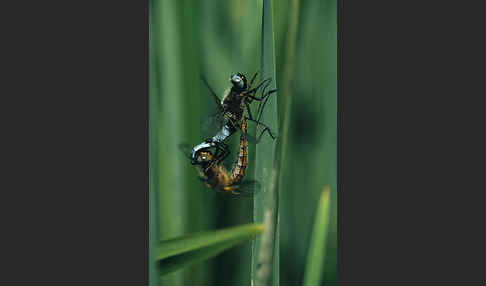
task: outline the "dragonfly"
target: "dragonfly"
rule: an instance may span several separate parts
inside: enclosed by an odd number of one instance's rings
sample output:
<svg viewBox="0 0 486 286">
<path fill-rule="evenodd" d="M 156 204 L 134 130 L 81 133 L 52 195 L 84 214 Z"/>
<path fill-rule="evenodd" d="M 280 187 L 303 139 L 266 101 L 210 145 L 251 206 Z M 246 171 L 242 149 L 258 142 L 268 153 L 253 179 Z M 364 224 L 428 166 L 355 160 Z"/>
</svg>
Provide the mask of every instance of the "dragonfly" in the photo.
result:
<svg viewBox="0 0 486 286">
<path fill-rule="evenodd" d="M 260 121 L 265 106 L 271 94 L 275 93 L 278 89 L 267 90 L 271 82 L 271 78 L 264 79 L 256 87 L 252 87 L 259 72 L 255 73 L 249 82 L 243 73 L 239 72 L 230 76 L 231 87 L 224 92 L 222 100 L 220 99 L 203 76 L 200 77 L 207 87 L 217 107 L 217 111 L 210 116 L 206 121 L 205 126 L 210 126 L 202 129 L 214 131 L 218 131 L 215 135 L 205 140 L 193 148 L 191 154 L 191 161 L 196 160 L 199 151 L 212 147 L 216 147 L 219 152 L 226 152 L 228 146 L 223 142 L 238 130 L 251 142 L 258 143 L 266 131 L 272 139 L 276 138 L 269 126 Z M 241 129 L 243 119 L 255 123 L 264 127 L 257 139 Z M 258 101 L 259 103 L 256 113 L 257 117 L 253 117 L 250 105 L 254 101 Z M 255 96 L 261 89 L 261 97 Z"/>
<path fill-rule="evenodd" d="M 230 172 L 227 171 L 222 162 L 229 154 L 229 150 L 216 149 L 214 155 L 210 148 L 203 149 L 196 153 L 195 159 L 191 155 L 187 156 L 198 171 L 200 178 L 208 188 L 212 189 L 217 192 L 224 193 L 229 193 L 233 195 L 250 196 L 257 192 L 261 189 L 260 183 L 255 180 L 243 180 L 246 173 L 247 162 L 248 158 L 247 153 L 247 141 L 246 136 L 242 133 L 240 136 L 239 150 L 237 158 Z M 185 155 L 188 155 L 190 151 L 189 145 L 181 143 L 180 148 Z M 246 119 L 243 118 L 240 125 L 242 132 L 247 132 L 247 126 Z"/>
</svg>

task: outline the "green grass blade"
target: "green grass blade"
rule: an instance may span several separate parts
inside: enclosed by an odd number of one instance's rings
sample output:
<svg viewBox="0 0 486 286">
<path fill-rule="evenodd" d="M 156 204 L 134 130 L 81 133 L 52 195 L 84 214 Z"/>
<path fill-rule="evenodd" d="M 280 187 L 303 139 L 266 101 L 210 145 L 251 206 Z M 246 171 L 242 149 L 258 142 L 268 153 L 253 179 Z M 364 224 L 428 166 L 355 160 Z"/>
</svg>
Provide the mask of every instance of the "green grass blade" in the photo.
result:
<svg viewBox="0 0 486 286">
<path fill-rule="evenodd" d="M 203 232 L 166 240 L 160 242 L 157 253 L 157 259 L 160 260 L 167 258 L 171 256 L 177 255 L 202 248 L 211 246 L 236 240 L 248 239 L 262 232 L 264 227 L 260 224 L 249 224 L 247 225 L 239 226 L 220 230 Z"/>
<path fill-rule="evenodd" d="M 207 95 L 202 93 L 207 90 L 201 89 L 200 82 L 201 59 L 198 55 L 199 46 L 198 41 L 198 22 L 193 20 L 198 17 L 200 1 L 194 0 L 182 0 L 180 1 L 172 1 L 176 3 L 178 29 L 180 41 L 179 48 L 179 53 L 181 57 L 178 62 L 182 80 L 179 84 L 180 94 L 176 95 L 181 99 L 183 123 L 180 141 L 173 138 L 165 138 L 175 146 L 182 141 L 194 146 L 203 140 L 200 128 L 200 119 L 208 113 L 203 105 Z M 208 191 L 198 178 L 197 170 L 185 159 L 182 164 L 185 181 L 183 185 L 184 201 L 184 233 L 193 233 L 213 229 L 221 229 L 225 226 L 214 226 L 214 212 L 218 209 L 213 198 L 208 195 Z M 184 285 L 210 285 L 214 284 L 215 260 L 203 262 L 178 272 L 183 272 Z M 174 191 L 168 188 L 163 193 Z M 168 40 L 168 37 L 161 40 Z M 169 204 L 174 202 L 169 200 Z"/>
<path fill-rule="evenodd" d="M 304 277 L 304 286 L 319 286 L 324 272 L 324 262 L 326 255 L 326 248 L 330 211 L 330 192 L 329 185 L 326 185 L 322 193 L 315 218 L 311 241 L 307 256 L 307 262 Z"/>
<path fill-rule="evenodd" d="M 239 226 L 221 230 L 204 232 L 198 233 L 160 242 L 157 254 L 158 265 L 159 269 L 159 275 L 165 275 L 208 259 L 226 250 L 244 242 L 259 234 L 263 231 L 263 226 L 258 224 L 250 224 Z"/>
<path fill-rule="evenodd" d="M 279 264 L 274 260 L 279 258 L 279 256 L 274 254 L 278 253 L 278 243 L 276 240 L 278 237 L 277 233 L 278 229 L 277 220 L 278 205 L 277 188 L 276 184 L 278 175 L 276 169 L 274 169 L 271 176 L 268 190 L 267 201 L 264 217 L 265 232 L 262 236 L 257 254 L 257 267 L 254 278 L 254 285 L 261 286 L 269 285 L 269 281 L 273 281 L 273 285 L 278 285 L 279 268 L 277 268 Z"/>
<path fill-rule="evenodd" d="M 252 268 L 251 277 L 254 286 L 265 285 L 274 278 L 279 276 L 278 271 L 278 263 L 274 263 L 274 259 L 278 259 L 278 243 L 274 240 L 278 239 L 278 193 L 277 189 L 278 167 L 276 168 L 275 163 L 276 141 L 269 138 L 266 136 L 260 143 L 256 145 L 255 168 L 255 178 L 262 183 L 263 191 L 258 195 L 254 197 L 253 218 L 255 222 L 264 222 L 265 228 L 266 229 L 261 239 L 257 238 L 254 242 L 252 248 Z M 275 49 L 273 25 L 273 15 L 272 0 L 263 0 L 261 51 L 261 67 L 260 80 L 270 77 L 272 81 L 269 89 L 276 89 L 275 56 Z M 269 126 L 274 132 L 278 130 L 277 92 L 269 98 L 262 117 L 262 121 Z M 278 283 L 278 279 L 274 279 L 274 282 Z"/>
<path fill-rule="evenodd" d="M 337 94 L 336 90 L 337 76 L 336 2 L 327 0 L 311 0 L 309 1 L 300 1 L 293 68 L 287 69 L 292 47 L 287 44 L 292 34 L 290 26 L 278 34 L 277 52 L 279 79 L 279 110 L 283 120 L 281 129 L 288 129 L 287 136 L 283 130 L 281 135 L 287 140 L 287 145 L 283 147 L 279 184 L 280 200 L 280 245 L 281 257 L 290 258 L 281 260 L 282 267 L 281 282 L 286 285 L 302 285 L 309 247 L 309 240 L 301 237 L 310 238 L 317 208 L 317 202 L 321 196 L 322 186 L 330 184 L 331 194 L 331 214 L 327 237 L 326 253 L 323 277 L 321 285 L 337 285 L 337 243 L 336 224 L 337 142 Z M 296 10 L 292 7 L 292 1 L 288 1 L 290 12 L 279 18 L 290 25 L 292 15 Z M 291 97 L 287 98 L 286 86 L 289 82 Z M 286 75 L 286 70 L 292 72 L 291 76 Z M 283 106 L 281 98 L 285 98 Z M 286 105 L 287 99 L 290 104 Z"/>
<path fill-rule="evenodd" d="M 220 243 L 216 245 L 203 248 L 178 255 L 171 256 L 165 259 L 159 260 L 159 275 L 165 275 L 171 273 L 180 269 L 188 267 L 213 257 L 224 251 L 244 242 L 249 239 L 237 239 L 235 240 L 229 240 L 229 241 Z"/>
<path fill-rule="evenodd" d="M 157 105 L 160 114 L 151 122 L 157 129 L 156 147 L 157 151 L 153 160 L 157 160 L 157 171 L 158 182 L 157 186 L 159 230 L 158 240 L 177 236 L 187 232 L 187 185 L 187 176 L 184 171 L 184 167 L 187 163 L 176 146 L 183 139 L 185 118 L 184 113 L 183 89 L 184 81 L 184 68 L 182 60 L 184 54 L 182 50 L 182 28 L 178 23 L 177 11 L 180 3 L 168 0 L 151 0 L 151 13 L 153 17 L 153 27 L 151 37 L 153 44 L 151 45 L 154 65 L 154 75 L 152 79 L 157 87 L 155 96 L 158 100 Z M 180 272 L 163 277 L 159 283 L 163 285 L 180 286 L 184 285 L 184 273 Z"/>
</svg>

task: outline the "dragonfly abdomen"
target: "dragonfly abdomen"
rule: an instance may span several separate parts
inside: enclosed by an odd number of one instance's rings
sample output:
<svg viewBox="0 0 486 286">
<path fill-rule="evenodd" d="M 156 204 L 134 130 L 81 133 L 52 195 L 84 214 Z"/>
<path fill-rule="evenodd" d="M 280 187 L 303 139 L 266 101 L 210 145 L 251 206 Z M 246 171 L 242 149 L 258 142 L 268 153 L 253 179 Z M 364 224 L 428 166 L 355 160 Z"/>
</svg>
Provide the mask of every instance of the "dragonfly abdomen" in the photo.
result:
<svg viewBox="0 0 486 286">
<path fill-rule="evenodd" d="M 239 183 L 243 178 L 245 176 L 247 164 L 247 142 L 246 137 L 242 134 L 240 137 L 240 143 L 239 148 L 238 159 L 233 168 L 231 174 L 231 178 L 232 183 Z M 242 119 L 241 130 L 245 133 L 247 132 L 247 128 L 246 121 L 246 120 Z"/>
<path fill-rule="evenodd" d="M 216 164 L 204 172 L 205 178 L 205 182 L 206 186 L 215 190 L 227 191 L 231 189 L 227 189 L 231 184 L 232 183 L 229 175 L 224 166 L 220 165 L 221 164 Z"/>
</svg>

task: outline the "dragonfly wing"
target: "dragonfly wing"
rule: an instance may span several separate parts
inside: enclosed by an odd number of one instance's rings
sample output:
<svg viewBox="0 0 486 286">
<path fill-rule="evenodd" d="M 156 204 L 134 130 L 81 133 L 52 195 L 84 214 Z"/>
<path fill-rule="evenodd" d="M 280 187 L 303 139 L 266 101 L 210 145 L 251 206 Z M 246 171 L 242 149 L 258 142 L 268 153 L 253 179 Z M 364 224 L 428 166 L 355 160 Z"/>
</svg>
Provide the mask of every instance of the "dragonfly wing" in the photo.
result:
<svg viewBox="0 0 486 286">
<path fill-rule="evenodd" d="M 240 183 L 233 185 L 235 194 L 236 193 L 240 196 L 251 196 L 257 193 L 261 190 L 261 185 L 258 181 L 254 180 L 247 180 Z"/>
<path fill-rule="evenodd" d="M 191 155 L 192 149 L 189 144 L 186 143 L 182 143 L 178 145 L 179 148 L 186 158 L 190 159 Z"/>
<path fill-rule="evenodd" d="M 221 104 L 221 100 L 214 91 L 209 84 L 203 75 L 201 75 L 201 79 L 204 83 L 210 92 L 214 101 L 219 108 L 222 109 Z"/>
<path fill-rule="evenodd" d="M 201 121 L 201 127 L 202 133 L 205 138 L 209 138 L 213 136 L 222 129 L 225 123 L 224 113 L 223 112 L 218 110 L 207 116 Z"/>
<path fill-rule="evenodd" d="M 245 137 L 245 139 L 249 142 L 254 143 L 258 143 L 257 140 L 256 136 L 255 138 L 254 136 L 242 131 L 241 128 L 238 128 L 240 134 Z"/>
</svg>

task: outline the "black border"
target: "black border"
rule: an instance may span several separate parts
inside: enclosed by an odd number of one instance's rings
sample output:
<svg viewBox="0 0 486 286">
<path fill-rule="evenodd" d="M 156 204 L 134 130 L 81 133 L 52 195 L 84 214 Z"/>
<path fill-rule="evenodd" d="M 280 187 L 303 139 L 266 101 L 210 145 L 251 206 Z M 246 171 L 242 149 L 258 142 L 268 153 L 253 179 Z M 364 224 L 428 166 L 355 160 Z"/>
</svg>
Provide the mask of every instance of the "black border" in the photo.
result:
<svg viewBox="0 0 486 286">
<path fill-rule="evenodd" d="M 148 16 L 148 1 L 88 1 L 78 2 L 30 2 L 4 3 L 18 6 L 2 8 L 12 19 L 5 19 L 9 32 L 2 34 L 5 60 L 1 64 L 5 70 L 2 85 L 2 106 L 12 114 L 2 113 L 9 128 L 2 128 L 2 141 L 10 145 L 2 148 L 7 154 L 1 158 L 7 170 L 2 177 L 2 193 L 10 197 L 2 199 L 4 215 L 9 224 L 2 224 L 3 246 L 2 257 L 7 266 L 1 276 L 1 285 L 47 284 L 52 285 L 148 285 L 148 127 Z"/>
<path fill-rule="evenodd" d="M 473 233 L 483 224 L 477 211 L 483 208 L 484 200 L 473 198 L 471 192 L 480 193 L 484 188 L 483 176 L 477 175 L 478 170 L 485 169 L 470 161 L 482 162 L 484 142 L 476 137 L 479 130 L 484 130 L 484 120 L 475 116 L 483 115 L 484 104 L 473 101 L 484 96 L 483 81 L 476 75 L 483 74 L 484 45 L 477 42 L 484 33 L 484 25 L 479 25 L 481 8 L 472 7 L 472 2 L 459 5 L 422 1 L 418 4 L 386 1 L 346 1 L 345 12 L 343 1 L 339 1 L 339 79 L 339 212 L 339 285 L 359 285 L 365 283 L 376 285 L 420 285 L 457 284 L 464 285 L 484 283 L 484 276 L 471 256 L 483 253 L 484 236 Z M 474 73 L 474 67 L 479 68 L 481 73 Z M 478 141 L 481 146 L 473 150 Z M 478 236 L 480 243 L 473 243 Z"/>
</svg>

